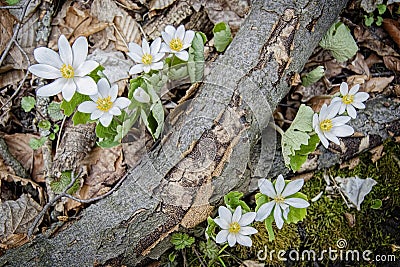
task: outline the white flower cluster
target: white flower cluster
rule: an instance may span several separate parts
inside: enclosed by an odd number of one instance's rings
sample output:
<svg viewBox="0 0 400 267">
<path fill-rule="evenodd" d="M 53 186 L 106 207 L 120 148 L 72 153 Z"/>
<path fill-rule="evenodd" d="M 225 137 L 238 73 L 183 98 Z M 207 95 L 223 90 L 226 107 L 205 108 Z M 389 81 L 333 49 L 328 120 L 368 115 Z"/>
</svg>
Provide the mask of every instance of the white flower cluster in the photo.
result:
<svg viewBox="0 0 400 267">
<path fill-rule="evenodd" d="M 359 86 L 358 84 L 352 87 L 349 92 L 347 83 L 343 82 L 340 86 L 341 97 L 335 97 L 329 106 L 325 104 L 322 107 L 319 114 L 314 114 L 313 119 L 313 127 L 325 148 L 329 147 L 329 141 L 331 141 L 338 145 L 340 145 L 339 137 L 345 137 L 350 136 L 354 133 L 354 129 L 350 126 L 345 124 L 352 118 L 356 118 L 357 114 L 356 109 L 364 109 L 365 105 L 361 102 L 365 101 L 369 98 L 369 94 L 365 92 L 359 92 Z M 336 116 L 342 114 L 346 111 L 349 116 Z"/>
<path fill-rule="evenodd" d="M 130 69 L 129 74 L 137 74 L 143 72 L 148 73 L 152 70 L 159 70 L 163 68 L 163 62 L 161 61 L 167 53 L 173 54 L 181 60 L 186 62 L 189 58 L 189 53 L 185 50 L 190 47 L 195 34 L 191 29 L 186 31 L 183 25 L 180 25 L 177 29 L 170 25 L 168 25 L 162 33 L 163 43 L 161 43 L 161 38 L 159 37 L 154 40 L 150 46 L 146 39 L 143 39 L 141 47 L 135 43 L 129 43 L 129 50 L 128 55 L 137 63 Z"/>
</svg>

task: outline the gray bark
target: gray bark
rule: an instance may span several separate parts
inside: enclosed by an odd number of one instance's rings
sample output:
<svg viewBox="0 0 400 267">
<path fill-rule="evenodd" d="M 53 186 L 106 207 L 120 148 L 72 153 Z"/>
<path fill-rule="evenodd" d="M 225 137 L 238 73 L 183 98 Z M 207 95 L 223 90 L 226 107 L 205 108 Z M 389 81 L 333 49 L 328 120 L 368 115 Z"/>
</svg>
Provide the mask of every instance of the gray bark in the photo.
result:
<svg viewBox="0 0 400 267">
<path fill-rule="evenodd" d="M 104 264 L 111 261 L 130 266 L 144 263 L 145 258 L 156 258 L 168 247 L 167 236 L 180 227 L 190 228 L 205 220 L 224 194 L 234 189 L 248 189 L 251 178 L 266 176 L 273 162 L 272 155 L 275 150 L 275 136 L 268 136 L 261 149 L 257 144 L 271 117 L 271 112 L 289 90 L 291 79 L 295 72 L 300 71 L 323 35 L 337 18 L 347 0 L 260 1 L 254 1 L 251 12 L 227 51 L 217 60 L 195 98 L 178 106 L 167 119 L 165 133 L 160 144 L 146 154 L 115 193 L 83 210 L 81 218 L 59 233 L 48 238 L 44 235 L 37 236 L 32 242 L 14 250 L 7 251 L 1 259 L 0 264 L 14 266 L 88 266 Z"/>
</svg>

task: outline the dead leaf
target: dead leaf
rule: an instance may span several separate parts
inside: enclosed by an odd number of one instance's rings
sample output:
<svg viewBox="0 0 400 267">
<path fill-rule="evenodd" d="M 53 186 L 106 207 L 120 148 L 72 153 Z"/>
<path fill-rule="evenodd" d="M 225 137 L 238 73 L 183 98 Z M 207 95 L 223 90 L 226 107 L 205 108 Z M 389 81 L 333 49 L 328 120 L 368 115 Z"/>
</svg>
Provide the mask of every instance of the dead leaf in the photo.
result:
<svg viewBox="0 0 400 267">
<path fill-rule="evenodd" d="M 130 16 L 127 13 L 122 16 L 117 16 L 114 21 L 116 29 L 115 36 L 116 40 L 115 47 L 118 50 L 126 52 L 128 51 L 127 43 L 128 44 L 131 42 L 139 43 L 139 42 L 141 38 L 141 34 L 139 28 L 139 26 L 135 20 Z"/>
<path fill-rule="evenodd" d="M 347 168 L 350 170 L 354 169 L 360 162 L 360 158 L 358 157 L 357 157 L 350 159 L 350 160 L 340 164 L 340 169 Z"/>
<path fill-rule="evenodd" d="M 31 138 L 37 138 L 37 135 L 17 133 L 10 135 L 6 135 L 3 137 L 6 142 L 10 152 L 22 165 L 30 174 L 31 172 L 32 179 L 36 182 L 44 182 L 43 167 L 43 157 L 40 149 L 35 151 L 29 146 L 29 142 Z"/>
<path fill-rule="evenodd" d="M 10 112 L 12 104 L 11 100 L 7 105 L 4 106 L 4 104 L 8 101 L 10 97 L 6 95 L 5 97 L 4 97 L 0 95 L 0 101 L 2 112 L 0 115 L 0 124 L 4 127 L 6 126 L 10 117 Z"/>
<path fill-rule="evenodd" d="M 31 224 L 42 208 L 36 201 L 32 199 L 29 195 L 23 194 L 19 199 L 15 200 L 9 200 L 2 203 L 0 207 L 0 237 L 2 245 L 7 247 L 13 244 L 15 244 L 16 240 L 21 240 L 26 235 L 27 231 Z"/>
<path fill-rule="evenodd" d="M 374 148 L 369 151 L 371 154 L 371 161 L 374 163 L 378 161 L 384 154 L 383 152 L 384 148 L 384 147 L 385 146 L 381 145 L 379 146 L 378 146 Z"/>
<path fill-rule="evenodd" d="M 340 189 L 342 192 L 348 199 L 352 204 L 354 204 L 358 211 L 362 208 L 360 206 L 363 201 L 366 195 L 371 191 L 373 186 L 377 184 L 375 180 L 371 178 L 362 179 L 356 176 L 354 177 L 345 178 L 337 177 L 335 178 L 336 182 L 340 185 Z"/>
<path fill-rule="evenodd" d="M 368 66 L 365 61 L 363 56 L 361 53 L 357 53 L 355 59 L 347 66 L 348 68 L 349 69 L 356 73 L 356 74 L 365 75 L 368 77 L 370 77 L 370 71 Z"/>
<path fill-rule="evenodd" d="M 352 227 L 356 226 L 355 225 L 355 215 L 346 212 L 344 215 L 347 221 L 349 226 Z"/>
<path fill-rule="evenodd" d="M 0 9 L 0 37 L 1 35 L 0 42 L 0 54 L 3 52 L 9 41 L 10 40 L 13 33 L 13 27 L 15 19 L 14 18 L 9 12 L 8 10 L 4 9 Z"/>
<path fill-rule="evenodd" d="M 335 77 L 341 73 L 344 67 L 343 64 L 345 63 L 339 63 L 335 60 L 332 59 L 328 61 L 325 61 L 324 65 L 325 67 L 325 77 L 328 79 Z"/>
<path fill-rule="evenodd" d="M 365 61 L 368 67 L 371 68 L 373 65 L 378 63 L 382 63 L 382 58 L 377 55 L 374 53 L 373 53 L 366 59 L 365 60 Z"/>
<path fill-rule="evenodd" d="M 359 26 L 354 29 L 354 35 L 357 40 L 358 44 L 369 49 L 376 52 L 378 55 L 383 56 L 400 56 L 395 50 L 381 41 L 378 36 L 372 35 L 370 31 L 366 28 L 362 26 Z"/>
<path fill-rule="evenodd" d="M 149 5 L 149 10 L 151 11 L 155 10 L 159 10 L 164 9 L 168 7 L 176 1 L 177 0 L 152 0 Z"/>
<path fill-rule="evenodd" d="M 246 260 L 241 263 L 240 267 L 263 267 L 266 265 L 263 263 L 261 263 L 257 261 L 250 260 Z"/>
<path fill-rule="evenodd" d="M 385 30 L 387 31 L 399 48 L 400 48 L 400 25 L 399 21 L 393 19 L 385 18 L 382 25 Z"/>
<path fill-rule="evenodd" d="M 389 77 L 380 77 L 372 78 L 366 82 L 366 83 L 363 87 L 365 92 L 369 92 L 368 93 L 372 92 L 379 93 L 381 92 L 393 81 L 394 77 L 395 76 L 391 76 Z"/>
<path fill-rule="evenodd" d="M 2 75 L 2 78 L 0 80 L 0 88 L 4 87 L 8 85 L 16 84 L 23 79 L 24 75 L 24 72 L 20 70 L 15 70 L 13 71 L 9 71 L 4 74 L 0 74 Z"/>
<path fill-rule="evenodd" d="M 387 56 L 382 58 L 386 67 L 391 70 L 396 72 L 400 73 L 400 59 L 392 56 Z"/>
<path fill-rule="evenodd" d="M 353 75 L 348 77 L 347 76 L 347 80 L 346 78 L 348 84 L 352 84 L 353 85 L 357 84 L 361 84 L 361 85 L 365 83 L 368 78 L 366 75 Z"/>
<path fill-rule="evenodd" d="M 400 97 L 400 84 L 396 84 L 395 86 L 394 84 L 394 89 L 393 89 L 397 97 Z"/>
</svg>

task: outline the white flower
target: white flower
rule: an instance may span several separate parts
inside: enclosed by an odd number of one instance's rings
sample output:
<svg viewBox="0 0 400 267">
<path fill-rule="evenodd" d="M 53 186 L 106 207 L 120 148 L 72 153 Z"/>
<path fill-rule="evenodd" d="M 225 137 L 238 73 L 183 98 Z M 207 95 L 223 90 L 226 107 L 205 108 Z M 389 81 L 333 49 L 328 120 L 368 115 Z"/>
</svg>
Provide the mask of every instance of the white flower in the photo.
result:
<svg viewBox="0 0 400 267">
<path fill-rule="evenodd" d="M 262 221 L 266 219 L 271 213 L 274 208 L 273 215 L 277 226 L 280 230 L 283 226 L 284 222 L 283 217 L 286 221 L 291 206 L 297 208 L 305 208 L 309 206 L 309 203 L 305 200 L 301 198 L 289 197 L 298 192 L 302 187 L 304 183 L 304 179 L 300 179 L 289 182 L 285 188 L 285 182 L 283 176 L 279 175 L 276 181 L 275 186 L 267 179 L 259 179 L 258 184 L 261 193 L 267 196 L 273 200 L 264 204 L 258 209 L 255 221 Z"/>
<path fill-rule="evenodd" d="M 175 54 L 178 58 L 184 61 L 188 61 L 189 55 L 185 49 L 191 46 L 195 33 L 191 30 L 185 31 L 184 25 L 180 25 L 176 30 L 172 25 L 167 25 L 164 32 L 162 32 L 162 36 L 165 43 L 162 44 L 161 48 L 161 52 L 166 52 Z"/>
<path fill-rule="evenodd" d="M 64 35 L 61 35 L 58 41 L 59 54 L 48 48 L 42 47 L 36 48 L 34 52 L 34 57 L 39 64 L 36 64 L 29 67 L 30 72 L 39 77 L 47 79 L 56 79 L 55 81 L 38 89 L 37 91 L 37 95 L 42 96 L 52 96 L 62 92 L 63 97 L 66 101 L 70 101 L 76 91 L 85 95 L 92 95 L 97 93 L 97 87 L 95 81 L 86 75 L 95 69 L 99 64 L 92 60 L 86 60 L 88 52 L 88 45 L 86 37 L 79 37 L 71 47 L 67 39 Z"/>
<path fill-rule="evenodd" d="M 351 135 L 354 133 L 354 129 L 351 126 L 345 125 L 351 118 L 348 116 L 342 116 L 334 117 L 337 115 L 339 107 L 338 105 L 328 105 L 324 104 L 321 109 L 319 115 L 317 113 L 313 115 L 313 127 L 325 148 L 328 148 L 329 144 L 328 140 L 340 145 L 338 137 L 346 137 Z"/>
<path fill-rule="evenodd" d="M 93 100 L 91 101 L 86 101 L 82 103 L 78 106 L 78 111 L 85 113 L 91 113 L 91 119 L 94 120 L 99 119 L 101 124 L 105 127 L 108 127 L 110 124 L 114 115 L 116 116 L 121 115 L 121 110 L 129 106 L 130 102 L 129 98 L 123 97 L 117 97 L 118 91 L 118 86 L 114 84 L 111 88 L 106 78 L 103 78 L 98 81 L 97 85 L 98 89 L 98 93 L 89 97 Z"/>
<path fill-rule="evenodd" d="M 351 118 L 355 119 L 357 114 L 355 108 L 359 109 L 363 109 L 366 107 L 365 106 L 362 102 L 366 101 L 369 97 L 369 94 L 365 92 L 358 92 L 359 90 L 360 85 L 358 84 L 352 87 L 349 92 L 348 85 L 348 84 L 344 82 L 342 82 L 340 86 L 340 92 L 342 96 L 343 97 L 336 97 L 332 99 L 332 104 L 336 105 L 340 105 L 339 109 L 338 114 L 343 114 L 346 110 L 348 114 Z"/>
<path fill-rule="evenodd" d="M 129 74 L 135 74 L 139 73 L 143 71 L 147 73 L 151 70 L 159 70 L 163 68 L 163 62 L 158 62 L 163 58 L 166 53 L 160 53 L 161 43 L 161 38 L 157 37 L 150 46 L 146 39 L 142 39 L 142 47 L 135 43 L 129 43 L 129 50 L 128 54 L 137 64 L 130 69 Z"/>
<path fill-rule="evenodd" d="M 214 219 L 215 223 L 219 225 L 222 230 L 217 234 L 216 239 L 216 243 L 223 243 L 227 241 L 230 247 L 235 246 L 236 242 L 244 246 L 252 247 L 252 240 L 247 236 L 259 232 L 254 228 L 247 225 L 251 224 L 254 220 L 256 213 L 254 212 L 248 212 L 242 215 L 242 211 L 241 206 L 237 207 L 232 215 L 231 211 L 223 206 L 219 206 L 219 218 Z"/>
<path fill-rule="evenodd" d="M 139 87 L 137 88 L 136 88 L 133 94 L 134 99 L 141 103 L 149 103 L 150 101 L 150 97 L 145 91 L 145 90 L 140 87 Z"/>
</svg>

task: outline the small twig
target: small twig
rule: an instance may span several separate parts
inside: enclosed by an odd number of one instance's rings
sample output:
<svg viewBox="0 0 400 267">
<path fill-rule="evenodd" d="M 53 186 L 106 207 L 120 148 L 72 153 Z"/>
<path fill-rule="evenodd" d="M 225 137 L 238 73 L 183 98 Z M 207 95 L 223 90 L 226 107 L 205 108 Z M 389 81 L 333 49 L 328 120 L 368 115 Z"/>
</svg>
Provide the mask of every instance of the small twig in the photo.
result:
<svg viewBox="0 0 400 267">
<path fill-rule="evenodd" d="M 62 129 L 63 129 L 67 116 L 64 115 L 60 128 L 60 131 L 59 131 L 57 140 L 56 145 L 56 150 L 58 149 L 61 138 Z"/>
<path fill-rule="evenodd" d="M 129 49 L 129 47 L 124 38 L 118 29 L 115 25 L 116 24 L 112 24 L 113 27 L 117 33 L 120 37 L 123 42 L 128 49 Z"/>
<path fill-rule="evenodd" d="M 23 8 L 24 5 L 18 5 L 12 6 L 8 5 L 10 6 L 0 6 L 0 9 L 18 9 Z"/>
<path fill-rule="evenodd" d="M 193 247 L 193 251 L 194 251 L 196 255 L 199 260 L 201 266 L 203 267 L 207 267 L 207 266 L 203 261 L 200 254 L 199 253 L 196 249 L 197 248 Z"/>
</svg>

